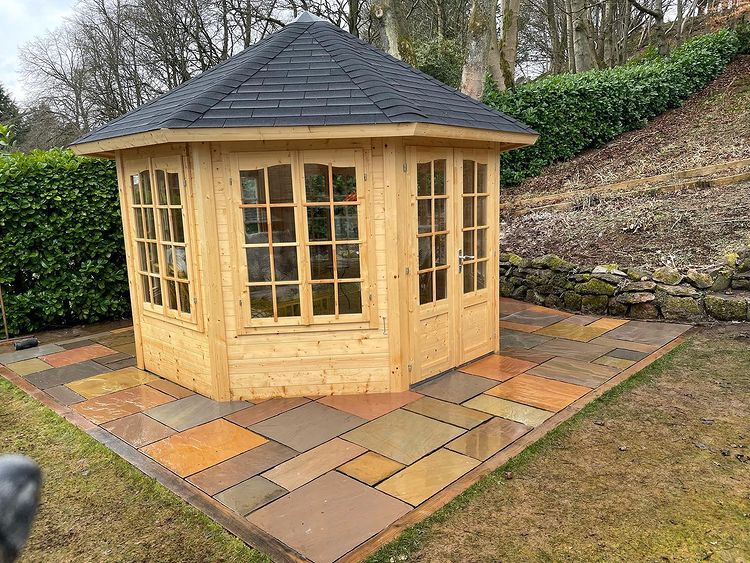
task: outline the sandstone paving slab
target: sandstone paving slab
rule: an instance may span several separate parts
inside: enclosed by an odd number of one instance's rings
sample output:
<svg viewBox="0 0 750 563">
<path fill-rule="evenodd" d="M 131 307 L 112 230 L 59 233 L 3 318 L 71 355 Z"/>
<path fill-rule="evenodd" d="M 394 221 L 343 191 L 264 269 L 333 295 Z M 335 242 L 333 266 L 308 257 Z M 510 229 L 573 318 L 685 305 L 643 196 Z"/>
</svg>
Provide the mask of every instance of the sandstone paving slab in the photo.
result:
<svg viewBox="0 0 750 563">
<path fill-rule="evenodd" d="M 450 402 L 459 403 L 463 402 L 473 397 L 494 386 L 498 382 L 486 378 L 471 375 L 454 370 L 439 377 L 420 384 L 414 387 L 413 390 L 424 395 Z"/>
<path fill-rule="evenodd" d="M 597 387 L 621 372 L 621 368 L 581 361 L 569 358 L 557 357 L 529 370 L 528 374 L 539 376 L 593 388 Z"/>
<path fill-rule="evenodd" d="M 201 395 L 195 394 L 149 410 L 147 414 L 153 418 L 173 428 L 179 432 L 187 429 L 222 417 L 247 407 L 250 403 L 243 401 L 218 402 Z"/>
<path fill-rule="evenodd" d="M 87 360 L 79 363 L 51 369 L 29 375 L 25 379 L 40 389 L 45 390 L 49 388 L 70 383 L 77 380 L 84 379 L 88 377 L 111 371 L 109 368 L 90 360 Z"/>
<path fill-rule="evenodd" d="M 248 520 L 282 541 L 315 563 L 331 563 L 347 553 L 388 526 L 411 509 L 409 505 L 340 473 L 332 471 L 250 514 Z"/>
<path fill-rule="evenodd" d="M 355 479 L 368 485 L 373 486 L 394 474 L 406 466 L 402 464 L 375 452 L 369 451 L 364 454 L 340 466 L 337 470 Z"/>
<path fill-rule="evenodd" d="M 472 399 L 463 404 L 464 406 L 483 411 L 495 416 L 518 422 L 531 427 L 537 427 L 555 413 L 520 403 L 489 395 L 483 394 Z"/>
<path fill-rule="evenodd" d="M 430 397 L 423 397 L 423 398 L 405 406 L 403 409 L 466 429 L 471 429 L 492 417 L 488 413 L 463 406 Z"/>
<path fill-rule="evenodd" d="M 527 374 L 521 374 L 487 391 L 487 394 L 536 407 L 547 411 L 556 412 L 564 408 L 579 398 L 590 392 L 590 388 Z"/>
<path fill-rule="evenodd" d="M 223 504 L 243 516 L 247 515 L 253 511 L 285 495 L 288 491 L 276 484 L 260 476 L 255 476 L 232 487 L 218 494 L 215 498 Z"/>
</svg>

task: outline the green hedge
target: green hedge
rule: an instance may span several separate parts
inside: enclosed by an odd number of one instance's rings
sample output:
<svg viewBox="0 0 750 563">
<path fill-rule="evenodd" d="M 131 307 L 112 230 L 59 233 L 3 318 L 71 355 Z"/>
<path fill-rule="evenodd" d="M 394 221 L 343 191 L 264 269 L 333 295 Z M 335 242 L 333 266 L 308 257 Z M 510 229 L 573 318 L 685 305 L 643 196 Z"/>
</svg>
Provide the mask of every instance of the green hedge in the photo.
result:
<svg viewBox="0 0 750 563">
<path fill-rule="evenodd" d="M 129 311 L 128 289 L 115 169 L 113 162 L 76 157 L 69 151 L 54 150 L 0 155 L 0 277 L 11 334 L 22 334 L 48 327 L 90 322 L 123 316 Z"/>
<path fill-rule="evenodd" d="M 606 143 L 621 133 L 643 126 L 646 121 L 679 104 L 718 75 L 740 50 L 740 42 L 735 31 L 723 30 L 693 39 L 674 50 L 668 58 L 646 60 L 642 62 L 599 71 L 551 76 L 525 84 L 512 91 L 499 92 L 490 88 L 484 100 L 487 104 L 521 120 L 541 134 L 535 146 L 504 154 L 502 176 L 504 184 L 516 184 L 526 177 L 537 175 L 546 164 L 569 159 L 585 149 Z"/>
</svg>

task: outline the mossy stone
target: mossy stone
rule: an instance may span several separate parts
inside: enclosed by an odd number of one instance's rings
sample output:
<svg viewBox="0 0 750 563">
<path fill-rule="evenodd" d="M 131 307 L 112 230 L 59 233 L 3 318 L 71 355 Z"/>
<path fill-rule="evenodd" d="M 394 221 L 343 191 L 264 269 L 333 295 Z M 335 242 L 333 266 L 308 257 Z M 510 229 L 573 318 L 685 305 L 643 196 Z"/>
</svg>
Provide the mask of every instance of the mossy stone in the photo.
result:
<svg viewBox="0 0 750 563">
<path fill-rule="evenodd" d="M 626 316 L 628 308 L 628 306 L 624 304 L 618 302 L 616 298 L 613 297 L 609 299 L 608 308 L 608 314 L 616 316 Z"/>
<path fill-rule="evenodd" d="M 688 297 L 680 297 L 667 295 L 661 305 L 661 312 L 665 319 L 672 320 L 688 321 L 692 322 L 700 320 L 704 317 L 704 312 L 699 300 Z"/>
<path fill-rule="evenodd" d="M 635 319 L 656 319 L 659 315 L 658 309 L 654 303 L 651 302 L 647 303 L 639 303 L 630 306 L 629 312 L 629 316 Z"/>
<path fill-rule="evenodd" d="M 582 296 L 578 294 L 573 291 L 566 291 L 563 295 L 563 302 L 566 309 L 574 311 L 580 311 L 582 304 Z"/>
<path fill-rule="evenodd" d="M 747 319 L 748 311 L 748 303 L 742 296 L 730 296 L 718 294 L 707 294 L 704 298 L 704 303 L 705 309 L 709 316 L 716 319 L 726 321 L 741 321 Z"/>
<path fill-rule="evenodd" d="M 530 261 L 512 253 L 508 253 L 507 260 L 511 265 L 521 268 L 525 268 L 530 265 Z"/>
<path fill-rule="evenodd" d="M 503 297 L 511 297 L 514 287 L 508 278 L 500 278 L 500 295 Z"/>
<path fill-rule="evenodd" d="M 653 291 L 656 287 L 656 283 L 652 281 L 631 281 L 625 283 L 621 288 L 621 292 L 634 292 Z"/>
<path fill-rule="evenodd" d="M 574 289 L 578 293 L 585 294 L 607 296 L 613 296 L 616 290 L 616 286 L 596 278 L 592 278 L 586 282 L 577 284 Z"/>
<path fill-rule="evenodd" d="M 655 270 L 652 276 L 653 280 L 668 285 L 677 285 L 682 281 L 683 277 L 681 273 L 676 268 L 665 266 Z"/>
<path fill-rule="evenodd" d="M 718 292 L 723 291 L 729 288 L 731 284 L 732 279 L 734 275 L 734 270 L 726 268 L 724 268 L 715 273 L 715 278 L 713 283 L 711 287 L 711 291 Z"/>
<path fill-rule="evenodd" d="M 526 294 L 528 289 L 526 286 L 522 285 L 517 287 L 512 291 L 511 296 L 511 297 L 516 299 L 523 300 L 526 298 Z"/>
<path fill-rule="evenodd" d="M 607 295 L 582 295 L 581 310 L 584 314 L 595 314 L 599 315 L 607 313 L 606 312 L 609 299 Z"/>
<path fill-rule="evenodd" d="M 686 277 L 691 284 L 696 287 L 700 289 L 705 289 L 709 288 L 714 284 L 714 280 L 710 274 L 698 271 L 694 269 L 689 269 L 686 275 Z"/>
<path fill-rule="evenodd" d="M 629 292 L 620 294 L 615 298 L 618 303 L 629 305 L 644 303 L 650 302 L 655 300 L 656 296 L 652 293 L 648 292 Z"/>
<path fill-rule="evenodd" d="M 575 269 L 575 265 L 569 262 L 564 260 L 558 256 L 552 254 L 548 254 L 543 256 L 535 258 L 531 260 L 531 266 L 538 268 L 545 268 L 557 271 L 567 272 Z"/>
</svg>

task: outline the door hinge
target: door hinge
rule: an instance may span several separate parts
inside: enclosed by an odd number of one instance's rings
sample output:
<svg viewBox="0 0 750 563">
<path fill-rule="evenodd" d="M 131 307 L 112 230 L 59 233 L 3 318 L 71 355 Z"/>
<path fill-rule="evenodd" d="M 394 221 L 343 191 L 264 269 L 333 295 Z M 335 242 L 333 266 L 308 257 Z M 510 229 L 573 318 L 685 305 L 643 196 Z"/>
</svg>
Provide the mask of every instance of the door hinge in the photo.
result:
<svg viewBox="0 0 750 563">
<path fill-rule="evenodd" d="M 233 179 L 230 175 L 229 180 L 229 184 L 231 187 L 233 183 Z"/>
<path fill-rule="evenodd" d="M 410 362 L 407 366 L 408 371 L 411 372 L 413 371 L 413 364 L 411 363 Z"/>
<path fill-rule="evenodd" d="M 383 335 L 387 335 L 387 320 L 386 316 L 382 316 L 383 324 Z"/>
<path fill-rule="evenodd" d="M 243 301 L 241 298 L 239 301 L 239 305 L 242 306 L 243 302 Z"/>
<path fill-rule="evenodd" d="M 406 173 L 408 169 L 408 167 L 407 163 L 404 163 L 403 166 L 403 172 Z"/>
<path fill-rule="evenodd" d="M 367 173 L 365 172 L 363 176 L 365 181 L 367 181 L 368 177 Z"/>
<path fill-rule="evenodd" d="M 410 273 L 410 267 L 406 267 L 405 271 L 406 275 L 409 275 Z"/>
</svg>

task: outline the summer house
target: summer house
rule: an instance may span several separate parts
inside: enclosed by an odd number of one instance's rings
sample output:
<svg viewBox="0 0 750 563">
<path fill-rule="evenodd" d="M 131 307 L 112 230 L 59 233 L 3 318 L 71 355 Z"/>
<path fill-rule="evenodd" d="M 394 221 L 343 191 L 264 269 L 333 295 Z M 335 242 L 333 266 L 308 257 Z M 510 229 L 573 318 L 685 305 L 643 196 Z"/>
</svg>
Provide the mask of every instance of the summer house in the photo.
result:
<svg viewBox="0 0 750 563">
<path fill-rule="evenodd" d="M 280 31 L 156 99 L 78 139 L 71 148 L 79 154 L 116 159 L 117 164 L 138 366 L 217 400 L 397 391 L 498 349 L 498 219 L 500 152 L 532 144 L 538 136 L 530 128 L 452 89 L 327 22 L 305 13 Z"/>
</svg>

